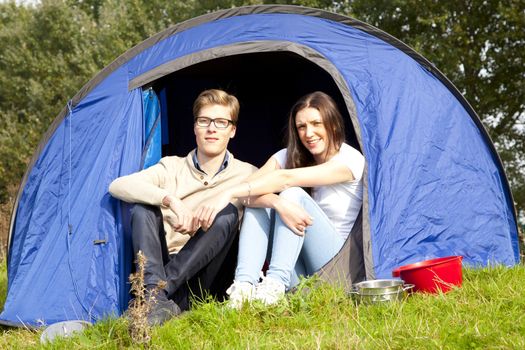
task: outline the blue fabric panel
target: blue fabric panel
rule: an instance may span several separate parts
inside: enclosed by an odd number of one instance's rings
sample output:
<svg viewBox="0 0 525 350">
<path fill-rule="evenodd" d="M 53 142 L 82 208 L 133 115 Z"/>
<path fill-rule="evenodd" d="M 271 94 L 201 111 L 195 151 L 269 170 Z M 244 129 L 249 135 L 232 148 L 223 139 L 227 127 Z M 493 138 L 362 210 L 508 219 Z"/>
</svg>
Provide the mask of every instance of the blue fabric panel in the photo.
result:
<svg viewBox="0 0 525 350">
<path fill-rule="evenodd" d="M 128 82 L 126 68 L 122 67 L 103 82 L 73 110 L 73 115 L 64 120 L 49 141 L 31 172 L 18 207 L 14 237 L 10 258 L 8 296 L 0 319 L 16 323 L 23 323 L 35 326 L 73 319 L 97 320 L 107 315 L 120 313 L 127 276 L 122 281 L 120 256 L 126 244 L 122 239 L 122 225 L 119 221 L 120 204 L 108 194 L 107 189 L 110 182 L 118 176 L 138 170 L 142 145 L 142 97 L 139 89 L 128 93 L 127 88 Z M 70 221 L 72 234 L 68 234 L 68 225 Z M 102 240 L 101 244 L 93 244 L 97 240 Z"/>
<path fill-rule="evenodd" d="M 355 102 L 362 135 L 362 145 L 368 164 L 369 200 L 373 258 L 377 277 L 389 277 L 392 269 L 396 266 L 429 258 L 451 255 L 463 255 L 465 264 L 476 266 L 497 263 L 509 265 L 518 263 L 519 259 L 516 228 L 508 195 L 502 188 L 502 178 L 494 157 L 478 129 L 460 103 L 441 82 L 411 58 L 391 45 L 357 29 L 324 19 L 297 15 L 259 14 L 223 19 L 192 28 L 164 40 L 140 54 L 130 62 L 130 79 L 159 65 L 189 54 L 214 47 L 247 41 L 275 40 L 299 43 L 317 50 L 336 66 L 346 81 Z"/>
<path fill-rule="evenodd" d="M 144 138 L 145 142 L 143 152 L 144 161 L 143 162 L 143 168 L 145 169 L 155 164 L 160 160 L 162 153 L 162 145 L 161 141 L 162 129 L 159 100 L 156 94 L 151 88 L 143 92 L 143 101 L 144 127 Z"/>
<path fill-rule="evenodd" d="M 427 71 L 400 53 L 381 43 L 370 42 L 368 46 L 369 60 L 375 77 L 372 81 L 374 91 L 367 96 L 369 114 L 361 117 L 369 162 L 369 173 L 370 215 L 373 220 L 373 252 L 377 276 L 389 277 L 393 267 L 432 258 L 453 255 L 462 255 L 466 264 L 473 266 L 502 263 L 511 266 L 519 261 L 512 237 L 516 237 L 511 208 L 502 186 L 502 178 L 496 166 L 495 159 L 478 128 L 452 94 Z"/>
</svg>

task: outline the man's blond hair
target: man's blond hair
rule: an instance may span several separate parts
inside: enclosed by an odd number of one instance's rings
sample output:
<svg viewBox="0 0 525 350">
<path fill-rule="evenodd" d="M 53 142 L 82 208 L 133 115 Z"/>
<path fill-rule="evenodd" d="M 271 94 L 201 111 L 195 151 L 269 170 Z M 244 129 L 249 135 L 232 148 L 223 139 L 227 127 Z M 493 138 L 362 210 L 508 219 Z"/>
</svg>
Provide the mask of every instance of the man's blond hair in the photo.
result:
<svg viewBox="0 0 525 350">
<path fill-rule="evenodd" d="M 229 108 L 230 112 L 230 116 L 232 121 L 234 125 L 237 123 L 240 106 L 238 100 L 235 96 L 229 94 L 222 90 L 216 89 L 209 89 L 201 92 L 195 101 L 193 107 L 193 113 L 194 117 L 198 117 L 200 112 L 203 107 L 211 105 L 220 105 Z"/>
</svg>

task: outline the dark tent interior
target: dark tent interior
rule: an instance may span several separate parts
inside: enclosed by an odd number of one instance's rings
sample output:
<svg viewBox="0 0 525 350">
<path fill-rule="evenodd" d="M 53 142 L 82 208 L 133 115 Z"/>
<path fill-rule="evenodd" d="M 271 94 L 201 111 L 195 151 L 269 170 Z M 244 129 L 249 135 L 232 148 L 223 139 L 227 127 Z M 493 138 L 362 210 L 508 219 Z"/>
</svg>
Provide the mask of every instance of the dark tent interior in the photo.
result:
<svg viewBox="0 0 525 350">
<path fill-rule="evenodd" d="M 177 71 L 154 82 L 152 86 L 160 97 L 163 120 L 163 155 L 184 155 L 196 146 L 193 131 L 192 103 L 201 91 L 212 88 L 222 89 L 236 96 L 239 100 L 241 105 L 236 137 L 230 142 L 229 149 L 237 158 L 261 167 L 270 155 L 285 146 L 287 120 L 289 111 L 294 103 L 303 95 L 318 90 L 322 91 L 332 96 L 338 105 L 345 121 L 347 142 L 355 148 L 360 149 L 344 100 L 331 75 L 317 65 L 297 54 L 289 52 L 268 52 L 228 56 L 198 63 Z"/>
</svg>

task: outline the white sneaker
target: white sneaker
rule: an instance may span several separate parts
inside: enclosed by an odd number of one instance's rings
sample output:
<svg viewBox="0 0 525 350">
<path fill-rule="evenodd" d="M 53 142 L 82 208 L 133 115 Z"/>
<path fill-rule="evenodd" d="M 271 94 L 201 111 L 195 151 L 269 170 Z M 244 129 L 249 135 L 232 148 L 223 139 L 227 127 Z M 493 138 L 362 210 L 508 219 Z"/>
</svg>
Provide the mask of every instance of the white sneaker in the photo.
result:
<svg viewBox="0 0 525 350">
<path fill-rule="evenodd" d="M 255 295 L 254 299 L 260 301 L 267 306 L 272 305 L 276 303 L 284 297 L 285 291 L 286 288 L 284 284 L 277 280 L 270 277 L 263 277 L 263 280 L 256 286 Z"/>
<path fill-rule="evenodd" d="M 255 291 L 255 286 L 248 282 L 244 282 L 234 281 L 232 285 L 225 291 L 229 296 L 228 307 L 235 309 L 240 309 L 245 302 L 249 302 L 254 299 Z"/>
</svg>

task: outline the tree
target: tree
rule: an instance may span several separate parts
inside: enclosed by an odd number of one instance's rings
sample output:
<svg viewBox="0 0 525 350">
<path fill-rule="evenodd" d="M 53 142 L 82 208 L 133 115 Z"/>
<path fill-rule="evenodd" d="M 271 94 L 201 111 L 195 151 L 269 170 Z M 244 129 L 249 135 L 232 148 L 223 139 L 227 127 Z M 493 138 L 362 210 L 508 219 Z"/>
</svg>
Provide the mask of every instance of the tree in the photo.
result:
<svg viewBox="0 0 525 350">
<path fill-rule="evenodd" d="M 0 108 L 2 112 L 0 139 L 0 201 L 6 201 L 8 187 L 18 183 L 24 171 L 31 154 L 43 133 L 68 100 L 91 74 L 99 68 L 91 53 L 91 46 L 95 39 L 86 29 L 91 25 L 88 17 L 82 12 L 66 6 L 60 1 L 44 1 L 36 7 L 20 6 L 12 2 L 0 4 L 1 21 L 0 26 Z"/>
</svg>

